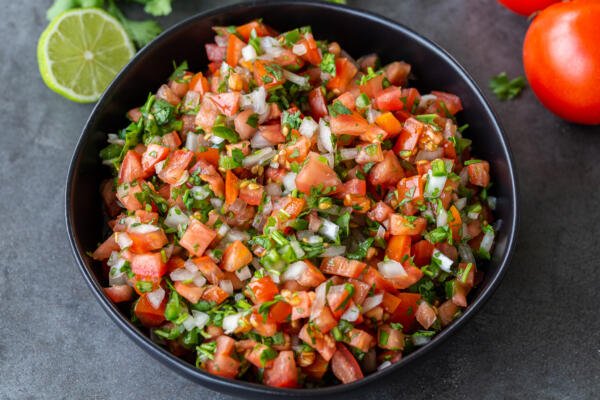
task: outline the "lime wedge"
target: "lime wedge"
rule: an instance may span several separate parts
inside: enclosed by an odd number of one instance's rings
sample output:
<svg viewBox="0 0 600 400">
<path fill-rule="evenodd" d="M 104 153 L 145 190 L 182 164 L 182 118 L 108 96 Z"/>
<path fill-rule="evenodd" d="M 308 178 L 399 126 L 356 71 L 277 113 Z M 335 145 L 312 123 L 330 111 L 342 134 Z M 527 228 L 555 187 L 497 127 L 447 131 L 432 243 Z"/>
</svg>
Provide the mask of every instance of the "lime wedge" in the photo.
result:
<svg viewBox="0 0 600 400">
<path fill-rule="evenodd" d="M 54 18 L 39 39 L 37 53 L 39 67 L 42 78 L 49 88 L 69 99 L 77 102 L 86 103 L 96 101 L 121 69 L 135 55 L 135 48 L 121 25 L 114 17 L 102 10 L 93 8 L 68 10 Z"/>
</svg>

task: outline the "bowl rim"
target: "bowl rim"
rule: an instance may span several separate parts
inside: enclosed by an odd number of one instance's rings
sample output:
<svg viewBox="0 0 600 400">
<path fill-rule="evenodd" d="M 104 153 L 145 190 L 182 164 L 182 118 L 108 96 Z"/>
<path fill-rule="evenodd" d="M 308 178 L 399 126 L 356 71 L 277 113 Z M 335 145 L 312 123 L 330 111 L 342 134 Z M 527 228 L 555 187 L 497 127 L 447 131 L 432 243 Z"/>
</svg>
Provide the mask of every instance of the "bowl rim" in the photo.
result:
<svg viewBox="0 0 600 400">
<path fill-rule="evenodd" d="M 354 390 L 394 373 L 406 365 L 430 352 L 452 335 L 477 313 L 498 287 L 507 269 L 515 249 L 519 218 L 518 189 L 517 180 L 512 153 L 506 136 L 496 114 L 479 87 L 472 77 L 458 61 L 438 44 L 400 23 L 366 10 L 330 3 L 325 3 L 313 0 L 273 0 L 261 1 L 253 0 L 210 9 L 193 15 L 171 26 L 138 52 L 117 75 L 95 105 L 82 130 L 69 165 L 65 193 L 65 219 L 70 246 L 74 257 L 86 283 L 104 310 L 110 317 L 133 341 L 156 359 L 191 380 L 214 390 L 224 389 L 229 393 L 272 396 L 313 397 L 331 395 Z M 72 185 L 76 170 L 75 166 L 82 153 L 84 139 L 97 118 L 97 112 L 105 107 L 107 96 L 141 57 L 173 33 L 195 23 L 199 20 L 209 17 L 228 13 L 236 9 L 264 5 L 280 6 L 285 5 L 309 7 L 348 14 L 403 33 L 410 39 L 417 42 L 447 61 L 467 85 L 490 118 L 494 129 L 499 136 L 502 152 L 507 162 L 507 170 L 512 188 L 512 198 L 509 199 L 512 212 L 511 230 L 507 234 L 507 242 L 506 249 L 498 263 L 496 273 L 474 301 L 464 311 L 460 317 L 439 333 L 426 345 L 421 347 L 398 362 L 384 369 L 374 372 L 355 382 L 319 388 L 295 389 L 275 388 L 255 383 L 218 377 L 193 366 L 156 344 L 146 335 L 123 316 L 115 305 L 108 299 L 84 258 L 85 252 L 78 248 L 72 214 L 73 208 L 73 196 Z"/>
</svg>

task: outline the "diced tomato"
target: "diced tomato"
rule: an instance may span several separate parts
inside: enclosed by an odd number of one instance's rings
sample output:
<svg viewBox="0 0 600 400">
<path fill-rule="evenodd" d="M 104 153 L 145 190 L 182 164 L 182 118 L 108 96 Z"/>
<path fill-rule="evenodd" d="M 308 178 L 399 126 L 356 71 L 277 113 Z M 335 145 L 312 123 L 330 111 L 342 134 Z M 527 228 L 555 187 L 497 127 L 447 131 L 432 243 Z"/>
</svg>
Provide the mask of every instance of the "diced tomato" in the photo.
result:
<svg viewBox="0 0 600 400">
<path fill-rule="evenodd" d="M 236 378 L 239 371 L 240 366 L 240 362 L 228 355 L 218 354 L 211 360 L 209 359 L 206 363 L 206 368 L 209 373 L 219 376 L 232 379 Z"/>
<path fill-rule="evenodd" d="M 354 293 L 352 299 L 356 305 L 361 305 L 371 289 L 371 287 L 365 283 L 359 280 L 355 279 L 349 279 L 348 282 L 354 286 Z"/>
<path fill-rule="evenodd" d="M 259 20 L 255 20 L 250 22 L 243 25 L 237 27 L 236 30 L 244 39 L 245 41 L 249 41 L 253 30 L 255 31 L 257 37 L 269 36 L 271 34 L 270 29 Z"/>
<path fill-rule="evenodd" d="M 144 176 L 140 154 L 132 150 L 129 150 L 124 157 L 120 168 L 118 177 L 119 183 L 130 183 Z"/>
<path fill-rule="evenodd" d="M 469 182 L 474 185 L 482 187 L 487 187 L 490 181 L 489 168 L 489 163 L 486 161 L 482 161 L 480 162 L 472 163 L 467 166 L 469 178 Z"/>
<path fill-rule="evenodd" d="M 405 199 L 409 199 L 415 204 L 421 204 L 424 200 L 424 196 L 425 176 L 418 175 L 414 175 L 407 178 L 402 178 L 397 185 L 398 193 L 397 195 L 399 200 L 402 201 Z"/>
<path fill-rule="evenodd" d="M 325 334 L 335 327 L 339 323 L 331 311 L 329 307 L 323 305 L 321 308 L 313 312 L 311 310 L 311 322 L 321 333 Z M 313 309 L 317 308 L 313 302 Z M 338 312 L 338 314 L 342 314 Z"/>
<path fill-rule="evenodd" d="M 378 222 L 382 222 L 388 219 L 391 214 L 393 213 L 393 209 L 384 202 L 381 201 L 376 203 L 376 204 L 367 214 L 368 217 L 373 220 Z"/>
<path fill-rule="evenodd" d="M 363 146 L 361 146 L 357 156 L 356 155 L 355 161 L 357 164 L 376 163 L 383 161 L 384 158 L 380 143 L 376 142 Z"/>
<path fill-rule="evenodd" d="M 265 318 L 264 316 L 255 312 L 250 317 L 250 322 L 255 332 L 262 336 L 269 337 L 273 336 L 277 331 L 278 327 L 276 322 Z"/>
<path fill-rule="evenodd" d="M 247 286 L 251 293 L 251 298 L 255 304 L 260 304 L 273 299 L 275 295 L 279 294 L 279 290 L 277 286 L 269 276 L 267 276 L 254 280 L 247 285 Z"/>
<path fill-rule="evenodd" d="M 199 93 L 202 95 L 209 91 L 209 87 L 207 79 L 204 76 L 202 72 L 197 72 L 192 78 L 189 84 L 189 90 L 191 90 Z"/>
<path fill-rule="evenodd" d="M 391 135 L 394 136 L 400 133 L 403 128 L 403 124 L 390 112 L 386 112 L 381 114 L 376 118 L 375 123 L 384 130 Z"/>
<path fill-rule="evenodd" d="M 320 186 L 324 188 L 328 188 L 334 191 L 341 185 L 341 181 L 333 169 L 328 165 L 327 160 L 323 160 L 317 153 L 310 153 L 308 157 L 307 161 L 297 175 L 295 180 L 297 189 L 302 192 L 308 194 L 310 193 L 311 188 Z"/>
<path fill-rule="evenodd" d="M 275 204 L 271 216 L 276 218 L 278 220 L 279 226 L 283 226 L 286 221 L 295 219 L 304 209 L 306 205 L 306 200 L 303 198 L 299 198 L 290 196 L 286 196 L 279 199 Z"/>
<path fill-rule="evenodd" d="M 274 362 L 273 359 L 268 359 L 262 354 L 272 350 L 267 346 L 261 343 L 257 343 L 251 350 L 246 353 L 245 357 L 250 363 L 254 365 L 258 368 L 271 368 Z"/>
<path fill-rule="evenodd" d="M 353 382 L 363 378 L 363 374 L 358 363 L 350 351 L 342 344 L 337 344 L 337 350 L 331 360 L 331 367 L 334 374 L 341 382 L 345 384 Z"/>
<path fill-rule="evenodd" d="M 172 131 L 172 132 L 166 134 L 162 136 L 161 140 L 163 145 L 171 150 L 176 150 L 182 143 L 180 138 L 177 132 L 176 131 Z"/>
<path fill-rule="evenodd" d="M 231 170 L 227 170 L 226 174 L 225 183 L 225 205 L 231 205 L 238 198 L 239 192 L 239 180 L 235 174 Z"/>
<path fill-rule="evenodd" d="M 410 255 L 411 244 L 411 240 L 410 236 L 404 235 L 397 235 L 391 237 L 388 243 L 386 250 L 386 256 L 393 260 L 404 263 Z"/>
<path fill-rule="evenodd" d="M 236 132 L 239 134 L 242 140 L 247 140 L 251 138 L 257 130 L 257 126 L 255 126 L 248 124 L 248 119 L 253 115 L 255 115 L 253 110 L 252 109 L 248 110 L 245 110 L 241 112 L 235 117 L 234 122 Z"/>
<path fill-rule="evenodd" d="M 438 108 L 438 112 L 440 115 L 444 115 L 447 110 L 452 116 L 456 114 L 463 109 L 461 101 L 459 97 L 453 94 L 447 93 L 446 92 L 432 91 L 431 94 L 437 97 L 438 101 L 437 104 Z"/>
<path fill-rule="evenodd" d="M 214 103 L 218 110 L 223 114 L 230 117 L 234 116 L 238 112 L 240 104 L 241 94 L 238 92 L 228 92 L 226 93 L 214 94 L 210 96 L 210 100 Z M 234 38 L 234 35 L 229 36 Z"/>
<path fill-rule="evenodd" d="M 402 276 L 388 279 L 393 285 L 397 289 L 406 289 L 418 282 L 423 276 L 423 272 L 418 268 L 411 265 L 404 265 L 404 268 L 407 274 L 407 275 Z"/>
<path fill-rule="evenodd" d="M 383 89 L 383 82 L 385 78 L 383 74 L 378 74 L 378 75 L 368 80 L 363 84 L 360 85 L 360 92 L 364 93 L 370 98 L 375 98 Z"/>
<path fill-rule="evenodd" d="M 362 281 L 369 285 L 369 287 L 375 287 L 376 290 L 395 291 L 394 286 L 388 280 L 384 278 L 378 270 L 370 266 L 366 268 L 365 272 L 362 277 Z"/>
<path fill-rule="evenodd" d="M 218 267 L 210 257 L 206 256 L 202 257 L 192 258 L 193 263 L 198 267 L 198 269 L 202 274 L 210 283 L 214 284 L 218 284 L 221 280 L 225 279 L 225 275 L 223 271 Z"/>
<path fill-rule="evenodd" d="M 249 264 L 252 260 L 253 256 L 249 249 L 241 242 L 241 241 L 237 240 L 232 243 L 228 245 L 223 254 L 221 264 L 221 268 L 227 271 L 233 272 Z"/>
<path fill-rule="evenodd" d="M 175 290 L 183 297 L 191 303 L 194 304 L 198 303 L 202 297 L 205 289 L 203 287 L 199 287 L 193 284 L 186 284 L 177 280 L 174 284 Z"/>
<path fill-rule="evenodd" d="M 171 104 L 172 105 L 176 106 L 181 100 L 171 89 L 168 85 L 163 84 L 159 88 L 156 94 L 156 98 L 159 99 L 163 100 Z"/>
<path fill-rule="evenodd" d="M 459 309 L 459 307 L 454 304 L 451 299 L 441 304 L 438 308 L 438 315 L 442 324 L 444 327 L 450 324 L 454 319 Z"/>
<path fill-rule="evenodd" d="M 266 368 L 264 372 L 263 379 L 264 383 L 269 386 L 287 388 L 294 388 L 298 386 L 298 373 L 294 357 L 294 351 L 281 351 L 274 361 L 272 368 Z"/>
<path fill-rule="evenodd" d="M 311 313 L 311 304 L 312 302 L 308 292 L 304 291 L 300 291 L 292 294 L 290 301 L 291 306 L 292 304 L 291 315 L 291 321 L 297 320 L 303 318 L 308 318 Z"/>
<path fill-rule="evenodd" d="M 406 217 L 400 214 L 395 214 L 395 213 L 390 216 L 389 226 L 389 230 L 392 235 L 405 235 L 410 236 L 421 235 L 427 226 L 427 222 L 425 218 L 419 217 Z"/>
<path fill-rule="evenodd" d="M 129 250 L 135 253 L 146 253 L 155 250 L 159 250 L 169 242 L 163 230 L 159 228 L 155 231 L 144 233 L 140 233 L 132 232 L 131 228 L 128 232 L 128 235 L 132 241 L 132 243 Z"/>
<path fill-rule="evenodd" d="M 381 91 L 375 99 L 374 104 L 377 108 L 379 110 L 383 112 L 400 110 L 404 109 L 405 105 L 402 99 L 402 92 L 399 87 L 391 86 Z"/>
<path fill-rule="evenodd" d="M 424 124 L 421 122 L 411 117 L 404 122 L 403 129 L 394 147 L 394 152 L 404 158 L 408 158 L 409 156 L 416 152 L 416 148 L 420 137 L 424 129 Z M 402 155 L 406 152 L 408 153 L 408 157 Z"/>
<path fill-rule="evenodd" d="M 254 63 L 254 78 L 257 84 L 266 88 L 264 89 L 269 89 L 279 85 L 283 84 L 285 80 L 281 71 L 276 75 L 272 72 L 282 68 L 276 64 L 271 64 L 257 59 Z"/>
<path fill-rule="evenodd" d="M 355 102 L 356 98 L 353 93 L 349 91 L 350 92 L 345 92 L 343 93 L 334 100 L 334 102 L 339 102 L 343 105 L 350 110 L 354 110 L 356 106 L 355 107 Z"/>
<path fill-rule="evenodd" d="M 324 116 L 328 115 L 328 109 L 327 111 L 326 101 L 321 88 L 317 87 L 309 91 L 308 100 L 311 112 L 311 116 L 318 122 Z"/>
<path fill-rule="evenodd" d="M 227 48 L 226 53 L 226 61 L 228 65 L 232 67 L 236 67 L 242 55 L 242 48 L 245 47 L 246 43 L 233 34 L 230 34 L 228 40 Z"/>
<path fill-rule="evenodd" d="M 219 153 L 218 149 L 214 148 L 205 148 L 203 151 L 195 153 L 197 162 L 201 160 L 214 166 L 215 168 L 218 167 Z"/>
<path fill-rule="evenodd" d="M 353 294 L 353 286 L 349 284 L 342 284 L 340 285 L 335 285 L 330 288 L 327 294 L 327 302 L 334 316 L 339 318 L 343 313 L 349 304 L 349 302 Z"/>
<path fill-rule="evenodd" d="M 208 301 L 215 302 L 216 304 L 220 304 L 224 301 L 229 297 L 228 293 L 218 286 L 214 285 L 209 285 L 211 286 L 206 287 L 202 295 L 202 299 Z"/>
<path fill-rule="evenodd" d="M 368 121 L 359 114 L 355 112 L 351 114 L 340 114 L 336 116 L 331 118 L 330 123 L 331 132 L 336 135 L 345 135 L 358 136 L 364 133 L 367 129 L 369 125 Z"/>
<path fill-rule="evenodd" d="M 423 328 L 427 330 L 433 325 L 437 318 L 435 310 L 425 301 L 421 301 L 415 313 L 416 319 Z"/>
<path fill-rule="evenodd" d="M 260 185 L 256 184 L 251 184 L 240 188 L 239 198 L 245 202 L 250 205 L 257 206 L 261 204 L 264 193 L 264 187 Z"/>
<path fill-rule="evenodd" d="M 216 232 L 206 226 L 201 222 L 194 218 L 191 218 L 186 231 L 182 238 L 180 239 L 179 244 L 187 250 L 192 256 L 201 256 L 216 237 Z"/>
<path fill-rule="evenodd" d="M 288 321 L 291 315 L 293 320 L 293 310 L 291 305 L 284 301 L 280 301 L 271 306 L 269 310 L 268 321 L 278 323 L 282 323 Z M 306 293 L 305 291 L 300 293 Z M 310 306 L 308 309 L 310 310 Z"/>
<path fill-rule="evenodd" d="M 393 314 L 401 302 L 400 298 L 391 294 L 387 292 L 383 292 L 383 298 L 382 305 L 386 312 Z"/>
<path fill-rule="evenodd" d="M 318 328 L 312 327 L 307 323 L 302 328 L 298 336 L 303 341 L 308 345 L 318 351 L 321 356 L 327 361 L 331 360 L 336 350 L 336 340 L 328 334 L 323 334 Z"/>
<path fill-rule="evenodd" d="M 418 307 L 418 303 L 421 299 L 421 295 L 417 293 L 398 293 L 397 296 L 401 301 L 390 318 L 390 322 L 397 322 L 403 324 L 403 332 L 407 333 L 412 331 L 415 320 L 415 314 Z"/>
<path fill-rule="evenodd" d="M 399 161 L 392 151 L 386 151 L 383 156 L 383 160 L 372 167 L 372 168 L 369 172 L 369 182 L 374 186 L 380 185 L 384 187 L 394 186 L 405 176 L 404 171 Z"/>
<path fill-rule="evenodd" d="M 165 320 L 164 313 L 167 300 L 166 295 L 165 298 L 158 308 L 154 308 L 150 302 L 147 298 L 147 294 L 142 294 L 136 303 L 134 309 L 134 314 L 142 324 L 147 327 L 155 327 L 161 325 Z"/>
<path fill-rule="evenodd" d="M 285 136 L 281 132 L 281 125 L 277 123 L 278 124 L 263 125 L 259 126 L 259 134 L 265 138 L 268 142 L 274 144 L 272 145 L 280 144 L 285 142 Z"/>
<path fill-rule="evenodd" d="M 220 197 L 224 197 L 224 181 L 222 177 L 213 165 L 202 159 L 197 160 L 199 161 L 189 170 L 193 173 L 197 173 L 200 178 L 204 181 L 208 183 L 210 188 L 216 196 Z"/>
<path fill-rule="evenodd" d="M 218 46 L 217 45 L 213 43 L 208 43 L 210 44 L 205 44 L 205 48 L 207 55 L 208 60 L 214 62 L 220 62 L 224 60 L 226 56 L 226 54 L 227 48 Z"/>
<path fill-rule="evenodd" d="M 306 48 L 306 52 L 300 57 L 308 62 L 313 65 L 317 66 L 322 62 L 322 57 L 312 33 L 305 33 L 303 37 L 296 44 L 302 44 Z"/>
<path fill-rule="evenodd" d="M 352 81 L 358 71 L 357 67 L 349 60 L 343 57 L 335 59 L 336 73 L 334 77 L 327 82 L 327 88 L 337 93 L 341 93 L 345 91 L 348 86 Z"/>
<path fill-rule="evenodd" d="M 285 157 L 288 162 L 294 162 L 302 163 L 309 154 L 312 143 L 307 137 L 303 136 L 299 136 L 294 142 L 286 145 L 285 148 Z"/>
<path fill-rule="evenodd" d="M 168 157 L 163 168 L 158 175 L 162 181 L 172 185 L 177 184 L 194 156 L 193 152 L 185 150 L 176 150 Z"/>
<path fill-rule="evenodd" d="M 321 265 L 321 271 L 325 273 L 330 274 L 352 278 L 357 278 L 362 272 L 366 268 L 366 264 L 362 262 L 355 260 L 351 260 L 341 256 L 336 256 L 331 258 L 324 258 Z"/>
<path fill-rule="evenodd" d="M 143 172 L 143 177 L 149 177 L 155 173 L 154 166 L 159 162 L 165 159 L 169 153 L 169 148 L 160 145 L 154 144 L 149 144 L 146 150 L 141 159 L 141 164 Z"/>
<path fill-rule="evenodd" d="M 125 285 L 119 285 L 103 288 L 103 290 L 105 293 L 111 300 L 114 303 L 129 302 L 132 298 L 133 292 L 132 288 L 128 285 L 124 284 Z"/>
<path fill-rule="evenodd" d="M 362 179 L 354 178 L 356 179 L 351 179 L 344 183 L 338 195 L 343 198 L 346 194 L 354 195 L 358 195 L 362 196 L 366 195 L 366 181 Z"/>
<path fill-rule="evenodd" d="M 316 381 L 321 381 L 324 375 L 328 371 L 329 363 L 325 359 L 318 354 L 317 353 L 314 362 L 306 367 L 302 367 L 302 370 L 307 376 L 309 378 Z"/>
<path fill-rule="evenodd" d="M 100 260 L 100 261 L 108 259 L 113 251 L 119 251 L 120 247 L 117 243 L 115 239 L 115 235 L 114 233 L 106 239 L 103 243 L 99 245 L 97 249 L 92 253 L 92 258 L 95 260 Z"/>
<path fill-rule="evenodd" d="M 389 80 L 392 85 L 400 86 L 404 86 L 406 83 L 411 70 L 411 65 L 402 61 L 397 61 L 389 64 L 384 68 L 385 77 Z"/>
<path fill-rule="evenodd" d="M 309 260 L 303 260 L 307 266 L 307 268 L 301 276 L 297 280 L 299 284 L 305 287 L 310 288 L 316 287 L 325 281 L 326 279 L 319 269 L 317 269 Z"/>
<path fill-rule="evenodd" d="M 427 265 L 430 263 L 434 248 L 435 248 L 433 244 L 426 240 L 421 240 L 416 243 L 412 246 L 413 262 L 419 267 Z"/>
<path fill-rule="evenodd" d="M 219 114 L 218 110 L 214 102 L 209 98 L 213 97 L 211 93 L 207 93 L 204 97 L 200 105 L 200 109 L 196 115 L 195 124 L 201 128 L 206 131 L 211 131 Z"/>
<path fill-rule="evenodd" d="M 367 352 L 372 346 L 373 342 L 373 337 L 369 334 L 363 330 L 354 328 L 349 331 L 345 337 L 343 341 L 351 346 L 356 348 L 363 352 Z"/>
<path fill-rule="evenodd" d="M 142 192 L 142 187 L 143 181 L 139 180 L 129 184 L 125 183 L 120 185 L 117 189 L 117 197 L 118 199 L 128 211 L 133 211 L 141 209 L 143 206 L 140 202 L 135 195 L 138 193 Z"/>
<path fill-rule="evenodd" d="M 394 329 L 389 325 L 385 324 L 380 326 L 378 330 L 378 346 L 381 348 L 396 351 L 400 351 L 404 349 L 404 344 L 405 340 L 404 335 L 400 330 Z"/>
<path fill-rule="evenodd" d="M 132 255 L 131 265 L 131 269 L 134 274 L 153 277 L 162 277 L 166 272 L 166 263 L 164 262 L 160 253 L 147 253 L 145 254 L 136 254 Z"/>
</svg>

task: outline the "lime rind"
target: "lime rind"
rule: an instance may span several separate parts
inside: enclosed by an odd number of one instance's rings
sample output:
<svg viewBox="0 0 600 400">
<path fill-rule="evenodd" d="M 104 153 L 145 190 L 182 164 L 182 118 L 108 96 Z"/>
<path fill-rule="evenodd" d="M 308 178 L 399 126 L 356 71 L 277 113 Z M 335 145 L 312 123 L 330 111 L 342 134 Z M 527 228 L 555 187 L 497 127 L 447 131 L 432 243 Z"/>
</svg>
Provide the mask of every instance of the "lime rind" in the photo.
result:
<svg viewBox="0 0 600 400">
<path fill-rule="evenodd" d="M 81 103 L 89 103 L 97 100 L 111 81 L 121 69 L 135 54 L 135 48 L 121 24 L 114 17 L 100 9 L 92 8 L 67 10 L 55 18 L 43 32 L 38 42 L 37 55 L 40 72 L 43 80 L 49 88 L 61 95 L 73 101 Z M 89 59 L 85 59 L 86 55 L 93 57 L 93 63 Z M 70 34 L 62 34 L 66 29 Z"/>
</svg>

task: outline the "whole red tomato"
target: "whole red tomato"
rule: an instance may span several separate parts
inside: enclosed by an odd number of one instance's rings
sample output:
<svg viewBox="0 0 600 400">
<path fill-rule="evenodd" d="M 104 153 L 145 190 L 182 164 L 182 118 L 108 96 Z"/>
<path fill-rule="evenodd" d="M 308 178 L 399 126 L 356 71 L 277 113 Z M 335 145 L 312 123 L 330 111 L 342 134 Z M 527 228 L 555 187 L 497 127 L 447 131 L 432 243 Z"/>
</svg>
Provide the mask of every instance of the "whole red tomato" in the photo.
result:
<svg viewBox="0 0 600 400">
<path fill-rule="evenodd" d="M 507 8 L 511 10 L 516 13 L 526 16 L 533 14 L 534 12 L 542 10 L 552 4 L 559 2 L 561 0 L 497 0 Z"/>
<path fill-rule="evenodd" d="M 527 32 L 523 49 L 524 69 L 531 87 L 541 102 L 550 110 L 562 118 L 577 123 L 593 125 L 600 124 L 600 0 L 576 0 L 571 2 L 558 3 L 546 9 L 536 16 Z"/>
</svg>

